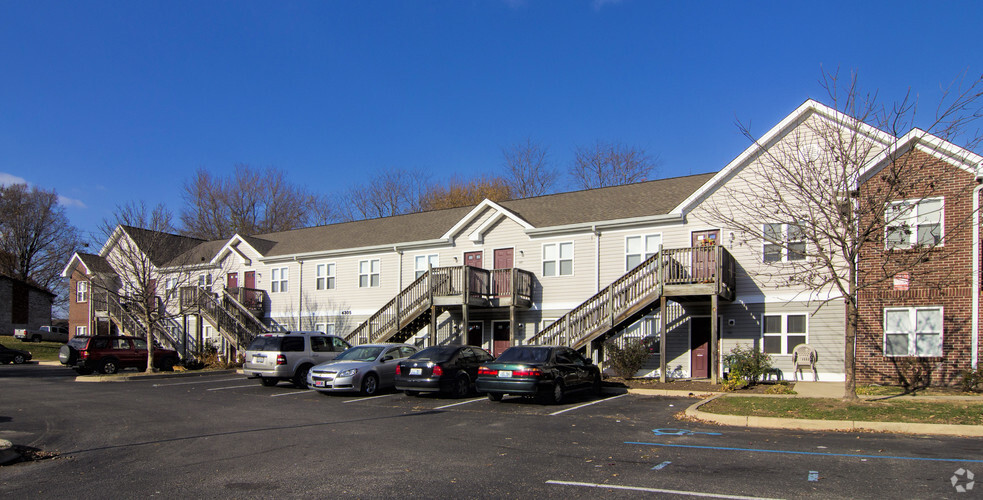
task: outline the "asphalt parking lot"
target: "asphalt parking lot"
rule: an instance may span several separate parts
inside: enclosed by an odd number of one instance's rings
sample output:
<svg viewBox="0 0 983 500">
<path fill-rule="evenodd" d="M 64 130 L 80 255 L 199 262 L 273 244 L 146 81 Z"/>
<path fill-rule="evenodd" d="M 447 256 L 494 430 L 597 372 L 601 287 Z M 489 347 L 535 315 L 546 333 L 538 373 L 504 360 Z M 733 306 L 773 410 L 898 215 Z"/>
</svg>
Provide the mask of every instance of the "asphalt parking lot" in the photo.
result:
<svg viewBox="0 0 983 500">
<path fill-rule="evenodd" d="M 298 390 L 285 383 L 271 389 L 238 375 L 223 374 L 114 383 L 76 383 L 74 373 L 61 367 L 0 365 L 0 438 L 60 455 L 56 458 L 0 467 L 0 496 L 8 498 L 78 497 L 83 498 L 167 496 L 171 498 L 418 497 L 498 498 L 502 497 L 635 498 L 641 496 L 735 498 L 981 498 L 983 486 L 960 493 L 969 483 L 967 473 L 983 474 L 983 439 L 934 438 L 885 434 L 821 433 L 727 428 L 677 420 L 674 415 L 696 400 L 632 395 L 608 388 L 600 399 L 583 394 L 555 407 L 516 397 L 495 403 L 480 397 L 458 399 L 390 393 L 371 398 Z"/>
</svg>

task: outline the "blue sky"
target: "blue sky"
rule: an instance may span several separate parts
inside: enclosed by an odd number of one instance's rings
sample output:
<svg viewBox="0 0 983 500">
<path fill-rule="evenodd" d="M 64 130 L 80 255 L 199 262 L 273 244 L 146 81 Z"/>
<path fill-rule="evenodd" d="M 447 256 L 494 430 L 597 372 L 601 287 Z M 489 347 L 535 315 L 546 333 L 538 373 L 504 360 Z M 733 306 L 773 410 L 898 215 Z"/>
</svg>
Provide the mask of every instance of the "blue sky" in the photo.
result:
<svg viewBox="0 0 983 500">
<path fill-rule="evenodd" d="M 661 160 L 660 178 L 719 170 L 748 146 L 734 122 L 749 122 L 761 134 L 808 98 L 825 98 L 817 82 L 822 68 L 858 71 L 862 85 L 889 103 L 910 88 L 926 103 L 935 103 L 942 87 L 967 71 L 972 79 L 983 72 L 979 27 L 983 6 L 968 2 L 664 2 L 629 0 L 322 1 L 310 2 L 224 1 L 0 2 L 0 182 L 23 180 L 61 193 L 73 223 L 92 232 L 117 204 L 137 199 L 181 208 L 181 185 L 199 166 L 224 176 L 238 163 L 283 168 L 291 180 L 323 193 L 337 193 L 387 168 L 423 169 L 435 176 L 493 174 L 502 163 L 501 148 L 528 138 L 546 145 L 557 168 L 566 169 L 576 147 L 602 140 L 637 145 Z"/>
</svg>

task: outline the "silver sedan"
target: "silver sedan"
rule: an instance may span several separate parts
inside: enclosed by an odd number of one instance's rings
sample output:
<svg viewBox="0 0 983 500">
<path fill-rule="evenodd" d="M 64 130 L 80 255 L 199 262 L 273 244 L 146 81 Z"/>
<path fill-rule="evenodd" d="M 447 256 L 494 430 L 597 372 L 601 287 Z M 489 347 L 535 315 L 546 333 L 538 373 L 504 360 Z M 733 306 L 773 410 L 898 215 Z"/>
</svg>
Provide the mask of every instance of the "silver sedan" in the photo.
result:
<svg viewBox="0 0 983 500">
<path fill-rule="evenodd" d="M 399 361 L 416 353 L 418 348 L 405 344 L 383 343 L 355 346 L 341 353 L 332 361 L 317 365 L 308 372 L 308 386 L 318 391 L 327 392 L 357 391 L 364 395 L 375 395 L 380 389 L 394 387 L 395 371 Z"/>
</svg>

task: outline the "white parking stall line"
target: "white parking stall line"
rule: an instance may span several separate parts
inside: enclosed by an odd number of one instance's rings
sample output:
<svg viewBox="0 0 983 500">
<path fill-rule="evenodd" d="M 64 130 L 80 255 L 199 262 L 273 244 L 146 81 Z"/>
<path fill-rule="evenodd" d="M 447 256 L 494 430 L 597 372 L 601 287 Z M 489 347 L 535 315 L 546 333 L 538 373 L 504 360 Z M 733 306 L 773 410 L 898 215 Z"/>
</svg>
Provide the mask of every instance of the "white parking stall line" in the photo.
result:
<svg viewBox="0 0 983 500">
<path fill-rule="evenodd" d="M 550 416 L 558 415 L 570 411 L 582 408 L 596 404 L 620 398 L 629 395 L 627 394 L 622 394 L 617 396 L 616 396 L 595 401 L 581 405 L 569 408 L 552 413 L 548 414 Z"/>
<path fill-rule="evenodd" d="M 189 385 L 220 382 L 239 381 L 243 380 L 243 377 L 220 379 L 210 380 L 206 380 L 187 382 L 174 383 L 158 384 L 153 384 L 152 388 L 153 387 L 179 386 L 184 385 Z"/>
<path fill-rule="evenodd" d="M 592 488 L 624 490 L 645 492 L 652 493 L 660 493 L 685 496 L 690 496 L 706 498 L 714 498 L 736 500 L 776 500 L 763 497 L 744 496 L 692 491 L 642 487 L 608 484 L 603 484 L 550 480 L 546 484 L 569 486 L 576 486 Z"/>
<path fill-rule="evenodd" d="M 343 403 L 347 403 L 364 401 L 374 399 L 387 397 L 391 397 L 398 394 L 386 394 L 384 395 L 374 396 L 355 399 L 343 401 Z"/>
<path fill-rule="evenodd" d="M 304 394 L 308 394 L 314 392 L 316 392 L 311 389 L 306 389 L 304 390 L 294 391 L 275 394 L 271 395 L 271 397 L 276 397 L 293 395 Z"/>
<path fill-rule="evenodd" d="M 488 398 L 482 397 L 466 401 L 455 403 L 434 408 L 435 410 L 438 409 L 442 409 L 461 405 L 468 404 L 487 399 Z"/>
<path fill-rule="evenodd" d="M 260 387 L 256 384 L 250 384 L 248 385 L 232 386 L 217 388 L 212 388 L 206 390 L 208 391 L 214 391 L 221 390 L 234 389 L 252 387 Z"/>
</svg>

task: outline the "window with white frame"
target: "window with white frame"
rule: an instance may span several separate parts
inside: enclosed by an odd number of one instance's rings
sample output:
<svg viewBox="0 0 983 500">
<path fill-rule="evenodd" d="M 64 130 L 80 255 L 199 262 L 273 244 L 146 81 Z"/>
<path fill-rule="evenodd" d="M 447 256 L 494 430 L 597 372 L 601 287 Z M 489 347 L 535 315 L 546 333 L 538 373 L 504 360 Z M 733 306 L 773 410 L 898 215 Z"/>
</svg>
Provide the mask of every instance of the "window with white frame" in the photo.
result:
<svg viewBox="0 0 983 500">
<path fill-rule="evenodd" d="M 176 278 L 165 278 L 165 290 L 173 290 L 176 286 Z"/>
<path fill-rule="evenodd" d="M 210 289 L 212 284 L 212 274 L 204 274 L 199 276 L 198 280 L 198 284 L 200 288 Z"/>
<path fill-rule="evenodd" d="M 279 293 L 288 291 L 288 267 L 281 267 L 279 268 L 273 268 L 271 275 L 271 293 Z"/>
<path fill-rule="evenodd" d="M 802 223 L 765 223 L 763 227 L 763 263 L 805 260 L 806 241 L 805 243 L 804 227 Z"/>
<path fill-rule="evenodd" d="M 316 267 L 316 289 L 318 290 L 335 289 L 335 264 L 331 263 L 329 264 L 318 264 Z"/>
<path fill-rule="evenodd" d="M 75 335 L 78 336 L 83 336 L 87 335 L 88 330 L 88 326 L 77 326 L 76 329 Z"/>
<path fill-rule="evenodd" d="M 315 331 L 321 332 L 329 335 L 333 335 L 335 327 L 334 323 L 315 323 Z"/>
<path fill-rule="evenodd" d="M 78 281 L 76 285 L 76 302 L 80 303 L 87 302 L 88 298 L 88 282 L 84 281 Z"/>
<path fill-rule="evenodd" d="M 554 276 L 568 276 L 573 274 L 573 242 L 563 242 L 561 243 L 552 243 L 543 245 L 543 276 L 549 277 Z"/>
<path fill-rule="evenodd" d="M 943 307 L 908 307 L 906 308 L 885 308 L 884 313 L 884 355 L 889 356 L 903 356 L 936 357 L 942 356 L 943 318 Z"/>
<path fill-rule="evenodd" d="M 414 258 L 415 279 L 420 277 L 431 267 L 438 267 L 438 254 L 431 254 L 429 255 L 419 255 Z"/>
<path fill-rule="evenodd" d="M 764 352 L 770 354 L 791 354 L 796 346 L 807 343 L 807 314 L 775 314 L 773 315 L 764 315 L 762 323 L 762 344 Z"/>
<path fill-rule="evenodd" d="M 662 238 L 661 234 L 652 234 L 654 235 L 634 236 L 628 236 L 625 240 L 626 265 L 625 270 L 630 270 L 657 253 L 662 242 Z"/>
<path fill-rule="evenodd" d="M 920 200 L 908 200 L 891 203 L 885 209 L 886 234 L 885 233 L 886 248 L 909 248 L 915 245 L 934 246 L 941 244 L 942 224 L 944 212 L 943 198 L 928 198 Z"/>
<path fill-rule="evenodd" d="M 376 287 L 380 286 L 380 259 L 372 259 L 370 260 L 364 260 L 359 262 L 359 287 L 363 288 L 368 287 Z"/>
</svg>

